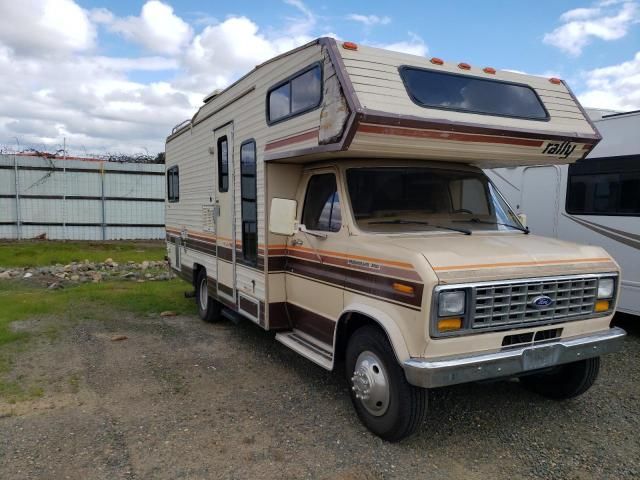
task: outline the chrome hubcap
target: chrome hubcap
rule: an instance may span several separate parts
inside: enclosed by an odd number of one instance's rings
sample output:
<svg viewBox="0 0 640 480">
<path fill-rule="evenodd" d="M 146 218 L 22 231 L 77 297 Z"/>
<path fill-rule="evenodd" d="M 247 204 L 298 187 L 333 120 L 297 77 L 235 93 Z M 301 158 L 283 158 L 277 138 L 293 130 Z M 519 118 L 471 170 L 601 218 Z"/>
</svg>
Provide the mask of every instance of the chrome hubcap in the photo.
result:
<svg viewBox="0 0 640 480">
<path fill-rule="evenodd" d="M 377 355 L 369 351 L 364 351 L 358 356 L 351 381 L 355 396 L 369 413 L 375 416 L 381 416 L 387 411 L 389 404 L 390 392 L 388 378 L 385 368 Z"/>
<path fill-rule="evenodd" d="M 208 301 L 208 294 L 207 281 L 204 277 L 200 284 L 199 294 L 199 298 L 200 304 L 202 310 L 206 310 L 207 309 Z"/>
</svg>

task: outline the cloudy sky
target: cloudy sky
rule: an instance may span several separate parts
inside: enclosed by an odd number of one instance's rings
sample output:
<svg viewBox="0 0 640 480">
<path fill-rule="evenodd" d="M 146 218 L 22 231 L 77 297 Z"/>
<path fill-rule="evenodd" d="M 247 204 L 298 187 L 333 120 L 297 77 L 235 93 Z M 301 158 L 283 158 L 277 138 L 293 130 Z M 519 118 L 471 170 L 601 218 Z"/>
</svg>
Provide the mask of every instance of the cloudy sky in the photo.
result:
<svg viewBox="0 0 640 480">
<path fill-rule="evenodd" d="M 66 141 L 73 153 L 98 152 L 155 153 L 163 150 L 164 139 L 173 125 L 193 115 L 206 93 L 225 86 L 267 58 L 323 35 L 407 52 L 567 79 L 585 106 L 622 110 L 640 109 L 640 0 L 564 1 L 540 0 L 487 0 L 472 2 L 466 0 L 386 2 L 337 2 L 333 0 L 236 0 L 232 2 L 184 0 L 161 1 L 105 0 L 0 0 L 0 148 L 18 144 L 51 150 Z"/>
</svg>

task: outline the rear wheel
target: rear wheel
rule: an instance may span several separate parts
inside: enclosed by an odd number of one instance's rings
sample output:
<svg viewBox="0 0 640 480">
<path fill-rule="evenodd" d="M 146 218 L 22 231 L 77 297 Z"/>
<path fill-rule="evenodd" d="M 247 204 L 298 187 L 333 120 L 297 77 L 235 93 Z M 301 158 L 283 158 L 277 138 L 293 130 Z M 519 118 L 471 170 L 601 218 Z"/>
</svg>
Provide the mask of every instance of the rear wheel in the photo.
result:
<svg viewBox="0 0 640 480">
<path fill-rule="evenodd" d="M 526 389 L 551 399 L 560 400 L 568 399 L 576 397 L 584 393 L 594 384 L 599 372 L 600 362 L 600 358 L 596 357 L 558 366 L 549 371 L 521 377 L 520 382 Z"/>
<path fill-rule="evenodd" d="M 353 404 L 360 419 L 367 428 L 385 440 L 395 442 L 413 434 L 423 422 L 427 411 L 427 390 L 409 385 L 401 367 L 396 360 L 393 350 L 386 337 L 377 327 L 365 326 L 354 332 L 348 343 L 345 362 L 346 374 L 351 389 L 350 393 Z"/>
<path fill-rule="evenodd" d="M 209 296 L 208 289 L 208 283 L 205 269 L 200 269 L 196 281 L 196 301 L 200 318 L 206 322 L 215 322 L 221 320 L 221 315 L 222 305 L 218 302 Z"/>
</svg>

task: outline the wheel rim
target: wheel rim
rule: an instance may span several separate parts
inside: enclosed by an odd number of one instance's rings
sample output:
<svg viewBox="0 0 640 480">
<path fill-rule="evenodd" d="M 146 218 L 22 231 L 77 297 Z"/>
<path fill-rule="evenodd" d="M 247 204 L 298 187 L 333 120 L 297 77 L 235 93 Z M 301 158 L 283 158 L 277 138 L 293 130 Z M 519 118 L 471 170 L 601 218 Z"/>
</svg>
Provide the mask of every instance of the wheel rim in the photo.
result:
<svg viewBox="0 0 640 480">
<path fill-rule="evenodd" d="M 202 311 L 207 309 L 208 301 L 208 293 L 207 282 L 206 277 L 201 280 L 200 284 L 199 295 L 199 300 Z"/>
<path fill-rule="evenodd" d="M 364 408 L 373 416 L 382 416 L 388 409 L 390 397 L 390 391 L 388 377 L 386 370 L 383 363 L 376 354 L 370 351 L 363 351 L 357 358 L 352 379 L 351 377 L 352 386 L 355 396 L 361 403 Z"/>
</svg>

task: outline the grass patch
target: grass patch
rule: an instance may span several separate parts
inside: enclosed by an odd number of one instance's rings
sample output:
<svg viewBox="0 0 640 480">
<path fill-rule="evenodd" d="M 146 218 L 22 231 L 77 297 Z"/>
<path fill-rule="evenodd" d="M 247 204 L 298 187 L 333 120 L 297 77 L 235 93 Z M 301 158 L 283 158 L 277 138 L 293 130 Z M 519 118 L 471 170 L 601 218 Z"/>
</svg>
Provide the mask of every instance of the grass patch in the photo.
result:
<svg viewBox="0 0 640 480">
<path fill-rule="evenodd" d="M 183 292 L 190 288 L 186 283 L 178 279 L 169 281 L 155 282 L 110 281 L 99 283 L 88 283 L 70 287 L 60 290 L 45 290 L 20 282 L 0 281 L 0 346 L 25 338 L 28 334 L 24 332 L 14 332 L 8 326 L 12 322 L 40 316 L 57 316 L 72 320 L 79 320 L 105 316 L 115 318 L 121 313 L 149 314 L 169 310 L 182 314 L 194 312 L 194 300 L 184 298 Z M 54 334 L 47 329 L 46 335 L 50 336 Z"/>
<path fill-rule="evenodd" d="M 0 267 L 26 267 L 45 266 L 59 264 L 68 264 L 74 261 L 80 262 L 86 259 L 92 262 L 102 262 L 108 258 L 112 258 L 114 262 L 123 263 L 130 261 L 134 261 L 138 263 L 144 260 L 162 260 L 166 254 L 165 243 L 160 241 L 131 242 L 125 241 L 112 242 L 72 241 L 37 241 L 8 241 L 0 242 Z"/>
</svg>

